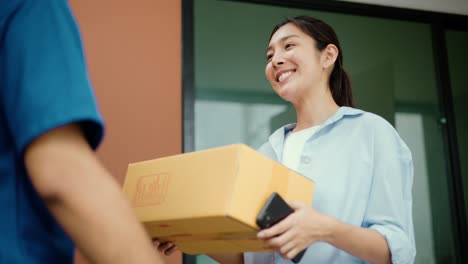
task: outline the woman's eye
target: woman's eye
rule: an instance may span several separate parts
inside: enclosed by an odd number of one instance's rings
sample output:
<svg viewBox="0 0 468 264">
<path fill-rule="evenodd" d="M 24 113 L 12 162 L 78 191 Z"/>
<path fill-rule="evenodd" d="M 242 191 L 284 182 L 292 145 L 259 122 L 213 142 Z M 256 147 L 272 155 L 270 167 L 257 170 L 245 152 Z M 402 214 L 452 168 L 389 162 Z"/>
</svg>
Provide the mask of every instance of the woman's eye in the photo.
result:
<svg viewBox="0 0 468 264">
<path fill-rule="evenodd" d="M 271 60 L 273 56 L 272 54 L 267 54 L 267 56 L 266 57 L 268 62 L 271 61 Z"/>
<path fill-rule="evenodd" d="M 294 46 L 295 45 L 291 43 L 287 43 L 286 45 L 285 43 L 285 49 L 288 49 Z"/>
</svg>

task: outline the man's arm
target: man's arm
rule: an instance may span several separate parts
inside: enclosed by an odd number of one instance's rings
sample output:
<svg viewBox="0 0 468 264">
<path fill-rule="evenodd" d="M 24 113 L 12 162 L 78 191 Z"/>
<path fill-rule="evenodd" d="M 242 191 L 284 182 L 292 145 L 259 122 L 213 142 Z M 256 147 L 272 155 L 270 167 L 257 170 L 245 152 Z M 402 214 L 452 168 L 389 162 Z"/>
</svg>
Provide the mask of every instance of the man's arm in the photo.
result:
<svg viewBox="0 0 468 264">
<path fill-rule="evenodd" d="M 163 263 L 162 259 L 152 247 L 149 238 L 131 210 L 117 183 L 100 163 L 85 139 L 79 126 L 75 124 L 53 129 L 33 141 L 25 150 L 25 164 L 34 186 L 54 216 L 84 255 L 93 263 Z"/>
</svg>

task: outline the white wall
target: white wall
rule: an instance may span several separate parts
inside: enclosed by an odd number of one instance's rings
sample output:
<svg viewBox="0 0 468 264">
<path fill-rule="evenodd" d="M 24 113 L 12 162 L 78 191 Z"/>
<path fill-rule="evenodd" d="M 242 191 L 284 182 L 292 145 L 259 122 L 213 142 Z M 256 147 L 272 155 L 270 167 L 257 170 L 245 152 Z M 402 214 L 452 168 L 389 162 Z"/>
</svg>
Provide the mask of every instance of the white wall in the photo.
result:
<svg viewBox="0 0 468 264">
<path fill-rule="evenodd" d="M 240 143 L 244 143 L 254 148 L 258 148 L 262 144 L 266 142 L 271 133 L 270 126 L 270 119 L 287 109 L 285 105 L 253 104 L 238 102 L 208 101 L 197 100 L 195 102 L 195 150 L 200 150 L 229 144 Z"/>
<path fill-rule="evenodd" d="M 387 6 L 406 8 L 414 9 L 447 13 L 464 15 L 468 15 L 468 0 L 342 0 L 340 1 L 355 2 Z"/>
<path fill-rule="evenodd" d="M 396 127 L 400 135 L 410 149 L 412 153 L 414 168 L 413 195 L 413 218 L 417 253 L 415 261 L 416 264 L 432 264 L 436 263 L 434 251 L 434 247 L 432 227 L 432 216 L 430 200 L 430 196 L 426 158 L 426 151 L 424 141 L 424 134 L 422 117 L 418 114 L 402 113 L 395 113 Z"/>
</svg>

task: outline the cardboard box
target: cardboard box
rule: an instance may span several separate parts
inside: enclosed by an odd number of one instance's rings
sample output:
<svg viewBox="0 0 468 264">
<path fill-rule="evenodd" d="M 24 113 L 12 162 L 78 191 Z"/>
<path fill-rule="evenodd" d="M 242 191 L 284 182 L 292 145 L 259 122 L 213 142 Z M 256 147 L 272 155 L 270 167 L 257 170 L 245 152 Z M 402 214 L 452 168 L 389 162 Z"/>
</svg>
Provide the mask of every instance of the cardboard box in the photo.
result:
<svg viewBox="0 0 468 264">
<path fill-rule="evenodd" d="M 177 245 L 180 251 L 190 254 L 221 253 L 263 251 L 267 250 L 262 241 L 255 238 L 259 229 L 256 223 L 257 215 L 271 193 L 276 191 L 285 199 L 301 201 L 311 205 L 314 186 L 312 181 L 290 170 L 281 164 L 271 160 L 245 145 L 237 144 L 222 147 L 129 164 L 124 186 L 124 190 L 136 212 L 151 237 L 156 237 L 163 241 L 171 241 Z"/>
</svg>

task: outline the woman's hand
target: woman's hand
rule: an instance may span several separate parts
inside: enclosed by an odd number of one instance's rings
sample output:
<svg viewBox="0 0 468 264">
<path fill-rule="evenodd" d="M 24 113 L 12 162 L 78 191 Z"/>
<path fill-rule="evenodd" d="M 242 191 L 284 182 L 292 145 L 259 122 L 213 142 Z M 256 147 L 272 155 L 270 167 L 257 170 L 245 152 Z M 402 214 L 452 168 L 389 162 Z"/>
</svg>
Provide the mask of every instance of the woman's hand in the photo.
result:
<svg viewBox="0 0 468 264">
<path fill-rule="evenodd" d="M 266 240 L 267 246 L 272 248 L 280 253 L 283 258 L 290 259 L 294 258 L 297 254 L 310 245 L 318 241 L 323 241 L 331 232 L 331 226 L 333 222 L 333 218 L 324 215 L 303 203 L 295 202 L 288 202 L 291 208 L 293 208 L 295 212 L 291 214 L 280 222 L 269 228 L 261 231 L 257 234 L 258 238 Z"/>
<path fill-rule="evenodd" d="M 162 243 L 157 239 L 156 238 L 152 240 L 153 244 L 153 245 L 158 252 L 167 256 L 171 255 L 173 253 L 177 250 L 177 246 L 174 244 L 170 242 L 164 242 Z"/>
</svg>

